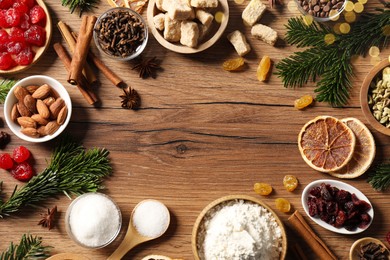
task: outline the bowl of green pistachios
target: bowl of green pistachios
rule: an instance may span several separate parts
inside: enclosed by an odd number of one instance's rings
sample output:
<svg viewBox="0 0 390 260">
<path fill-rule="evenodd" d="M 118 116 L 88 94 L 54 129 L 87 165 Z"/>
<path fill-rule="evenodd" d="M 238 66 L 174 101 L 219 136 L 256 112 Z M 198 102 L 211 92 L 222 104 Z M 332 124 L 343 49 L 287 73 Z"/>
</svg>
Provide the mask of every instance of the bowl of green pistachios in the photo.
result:
<svg viewBox="0 0 390 260">
<path fill-rule="evenodd" d="M 364 80 L 360 92 L 360 102 L 362 111 L 366 119 L 374 129 L 383 134 L 390 136 L 390 63 L 389 59 L 385 59 L 373 67 L 367 75 Z"/>
</svg>

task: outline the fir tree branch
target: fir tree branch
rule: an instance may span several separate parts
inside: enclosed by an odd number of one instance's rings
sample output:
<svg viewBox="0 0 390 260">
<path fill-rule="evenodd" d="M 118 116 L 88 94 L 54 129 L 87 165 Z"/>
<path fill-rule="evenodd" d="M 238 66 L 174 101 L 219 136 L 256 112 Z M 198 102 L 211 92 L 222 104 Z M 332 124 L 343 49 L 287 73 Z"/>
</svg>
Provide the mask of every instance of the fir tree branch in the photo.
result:
<svg viewBox="0 0 390 260">
<path fill-rule="evenodd" d="M 0 217 L 7 216 L 17 211 L 21 208 L 27 206 L 36 205 L 51 197 L 57 196 L 60 193 L 78 195 L 87 192 L 94 192 L 101 188 L 102 178 L 106 177 L 111 171 L 111 167 L 109 164 L 108 156 L 109 152 L 104 149 L 93 149 L 85 151 L 83 147 L 77 143 L 68 139 L 70 138 L 64 138 L 55 150 L 52 157 L 50 165 L 38 175 L 33 177 L 26 185 L 19 189 L 15 188 L 12 194 L 8 200 L 0 204 Z"/>
<path fill-rule="evenodd" d="M 19 245 L 14 245 L 12 242 L 6 251 L 1 253 L 0 260 L 8 260 L 41 259 L 45 259 L 50 256 L 49 252 L 51 247 L 42 245 L 42 238 L 24 234 L 21 239 Z"/>
<path fill-rule="evenodd" d="M 78 9 L 79 13 L 80 18 L 83 13 L 84 12 L 91 11 L 94 7 L 95 9 L 100 1 L 101 0 L 61 0 L 62 7 L 63 6 L 67 6 L 72 14 L 76 9 L 77 11 Z"/>
<path fill-rule="evenodd" d="M 9 91 L 16 82 L 15 80 L 7 79 L 3 79 L 0 83 L 0 103 L 3 104 L 7 95 Z"/>
<path fill-rule="evenodd" d="M 375 190 L 379 191 L 383 191 L 387 190 L 390 185 L 390 162 L 388 162 L 381 164 L 377 165 L 375 169 L 369 173 L 368 180 L 369 183 Z"/>
</svg>

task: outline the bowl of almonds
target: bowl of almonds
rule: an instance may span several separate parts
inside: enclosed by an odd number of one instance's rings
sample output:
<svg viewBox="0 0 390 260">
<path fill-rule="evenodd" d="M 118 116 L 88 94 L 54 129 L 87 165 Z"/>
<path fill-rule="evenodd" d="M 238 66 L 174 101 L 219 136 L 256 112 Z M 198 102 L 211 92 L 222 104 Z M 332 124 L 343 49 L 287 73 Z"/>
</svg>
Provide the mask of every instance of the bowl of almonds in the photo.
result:
<svg viewBox="0 0 390 260">
<path fill-rule="evenodd" d="M 56 80 L 50 77 L 42 75 L 37 75 L 25 78 L 16 83 L 10 90 L 6 98 L 4 105 L 4 114 L 7 125 L 16 136 L 26 141 L 33 142 L 45 142 L 55 138 L 64 130 L 70 121 L 72 110 L 72 105 L 70 97 L 64 86 Z"/>
</svg>

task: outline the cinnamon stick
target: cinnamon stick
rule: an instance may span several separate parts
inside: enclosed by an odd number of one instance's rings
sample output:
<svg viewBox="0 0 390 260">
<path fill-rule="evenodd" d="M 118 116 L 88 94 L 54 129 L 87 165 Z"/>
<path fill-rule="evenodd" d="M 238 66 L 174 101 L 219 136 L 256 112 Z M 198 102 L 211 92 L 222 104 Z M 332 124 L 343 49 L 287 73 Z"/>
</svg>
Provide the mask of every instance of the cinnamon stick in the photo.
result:
<svg viewBox="0 0 390 260">
<path fill-rule="evenodd" d="M 306 241 L 308 245 L 320 259 L 328 260 L 332 259 L 336 260 L 337 258 L 330 250 L 326 245 L 314 232 L 298 211 L 295 211 L 288 219 L 289 223 L 290 223 L 292 228 Z"/>
<path fill-rule="evenodd" d="M 115 86 L 119 87 L 124 83 L 122 79 L 115 73 L 109 68 L 95 55 L 90 51 L 87 56 L 89 61 L 93 62 L 96 67 L 104 74 L 106 78 L 112 82 Z M 77 39 L 77 35 L 73 32 L 72 33 L 73 37 L 76 39 Z"/>
<path fill-rule="evenodd" d="M 59 21 L 57 25 L 58 28 L 61 34 L 65 40 L 72 54 L 73 52 L 74 54 L 76 44 L 76 40 L 71 33 L 70 29 L 69 29 L 68 25 L 61 21 Z M 82 74 L 85 76 L 89 83 L 93 83 L 97 81 L 97 78 L 92 69 L 88 63 L 85 63 Z"/>
<path fill-rule="evenodd" d="M 79 37 L 76 43 L 75 49 L 71 63 L 69 75 L 68 82 L 74 85 L 78 84 L 82 77 L 82 70 L 84 67 L 88 52 L 90 43 L 92 38 L 93 29 L 97 19 L 95 16 L 83 15 L 82 20 L 79 32 Z"/>
<path fill-rule="evenodd" d="M 82 75 L 77 85 L 77 87 L 83 96 L 87 101 L 91 105 L 97 102 L 97 98 L 95 94 L 91 89 L 86 78 Z M 60 58 L 68 72 L 70 71 L 71 63 L 71 59 L 70 57 L 63 46 L 59 43 L 55 43 L 53 46 L 59 58 Z"/>
</svg>

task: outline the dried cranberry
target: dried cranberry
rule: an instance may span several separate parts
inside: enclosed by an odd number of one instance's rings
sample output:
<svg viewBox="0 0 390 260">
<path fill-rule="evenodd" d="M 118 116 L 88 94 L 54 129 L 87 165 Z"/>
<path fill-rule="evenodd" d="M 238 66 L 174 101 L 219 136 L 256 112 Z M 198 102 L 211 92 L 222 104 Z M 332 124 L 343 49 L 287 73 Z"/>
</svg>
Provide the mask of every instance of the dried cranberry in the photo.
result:
<svg viewBox="0 0 390 260">
<path fill-rule="evenodd" d="M 351 200 L 351 193 L 347 191 L 343 190 L 339 190 L 336 195 L 335 198 L 337 202 L 341 204 L 345 204 L 346 202 Z"/>
<path fill-rule="evenodd" d="M 344 209 L 347 213 L 349 215 L 354 211 L 356 211 L 356 208 L 353 202 L 351 201 L 349 201 L 345 203 L 343 209 L 344 207 Z"/>
<path fill-rule="evenodd" d="M 16 64 L 11 55 L 11 54 L 4 52 L 2 53 L 0 53 L 0 69 L 3 70 L 8 70 L 16 66 Z"/>
<path fill-rule="evenodd" d="M 0 168 L 7 170 L 12 168 L 14 164 L 14 162 L 11 157 L 10 154 L 6 153 L 2 154 L 0 154 Z"/>
<path fill-rule="evenodd" d="M 15 2 L 12 6 L 13 8 L 19 12 L 19 13 L 24 14 L 28 13 L 29 9 L 29 8 L 26 4 L 18 2 Z"/>
<path fill-rule="evenodd" d="M 13 158 L 16 162 L 20 163 L 25 161 L 29 159 L 30 155 L 30 151 L 24 146 L 17 146 L 13 151 Z"/>
<path fill-rule="evenodd" d="M 338 204 L 336 202 L 330 201 L 328 203 L 327 201 L 326 208 L 326 213 L 330 215 L 337 215 L 338 209 Z"/>
<path fill-rule="evenodd" d="M 314 187 L 309 191 L 309 194 L 317 198 L 320 198 L 321 197 L 321 193 L 319 192 L 321 192 L 321 188 L 318 186 Z"/>
<path fill-rule="evenodd" d="M 369 224 L 371 220 L 371 218 L 369 214 L 365 213 L 364 213 L 360 215 L 360 219 L 361 221 L 358 225 L 358 227 L 363 229 L 367 227 Z"/>
<path fill-rule="evenodd" d="M 314 217 L 318 215 L 318 209 L 316 203 L 315 198 L 309 198 L 308 201 L 309 215 L 312 217 Z"/>
<path fill-rule="evenodd" d="M 352 231 L 356 230 L 360 222 L 359 217 L 353 217 L 355 218 L 347 219 L 344 224 L 344 228 L 348 230 L 348 231 Z"/>
<path fill-rule="evenodd" d="M 19 164 L 18 164 L 14 167 L 11 169 L 11 173 L 14 178 L 20 181 L 24 181 L 24 182 L 28 181 L 33 177 L 34 173 L 34 171 L 31 165 L 27 162 L 23 162 Z"/>
<path fill-rule="evenodd" d="M 7 9 L 12 6 L 13 2 L 13 0 L 0 0 L 0 9 Z"/>
<path fill-rule="evenodd" d="M 26 41 L 30 43 L 39 47 L 44 46 L 46 41 L 46 33 L 45 29 L 38 25 L 33 25 L 27 30 L 26 30 L 24 34 Z"/>
<path fill-rule="evenodd" d="M 347 219 L 347 216 L 345 212 L 341 210 L 339 210 L 337 215 L 336 218 L 334 225 L 335 227 L 340 228 L 342 227 Z"/>
<path fill-rule="evenodd" d="M 29 47 L 24 48 L 19 54 L 16 55 L 15 60 L 17 64 L 26 66 L 27 65 L 31 64 L 35 56 L 35 52 Z"/>
<path fill-rule="evenodd" d="M 44 27 L 46 23 L 46 14 L 41 6 L 37 5 L 36 5 L 31 8 L 29 13 L 32 25 L 33 24 L 38 24 Z"/>
<path fill-rule="evenodd" d="M 22 13 L 18 12 L 17 10 L 13 8 L 9 8 L 5 13 L 5 26 L 3 27 L 8 28 L 15 27 L 19 25 L 20 25 Z"/>
<path fill-rule="evenodd" d="M 331 194 L 328 189 L 327 185 L 324 183 L 321 184 L 321 189 L 320 194 L 321 192 L 321 198 L 322 198 L 327 201 L 329 201 L 333 199 L 332 195 Z"/>
</svg>

